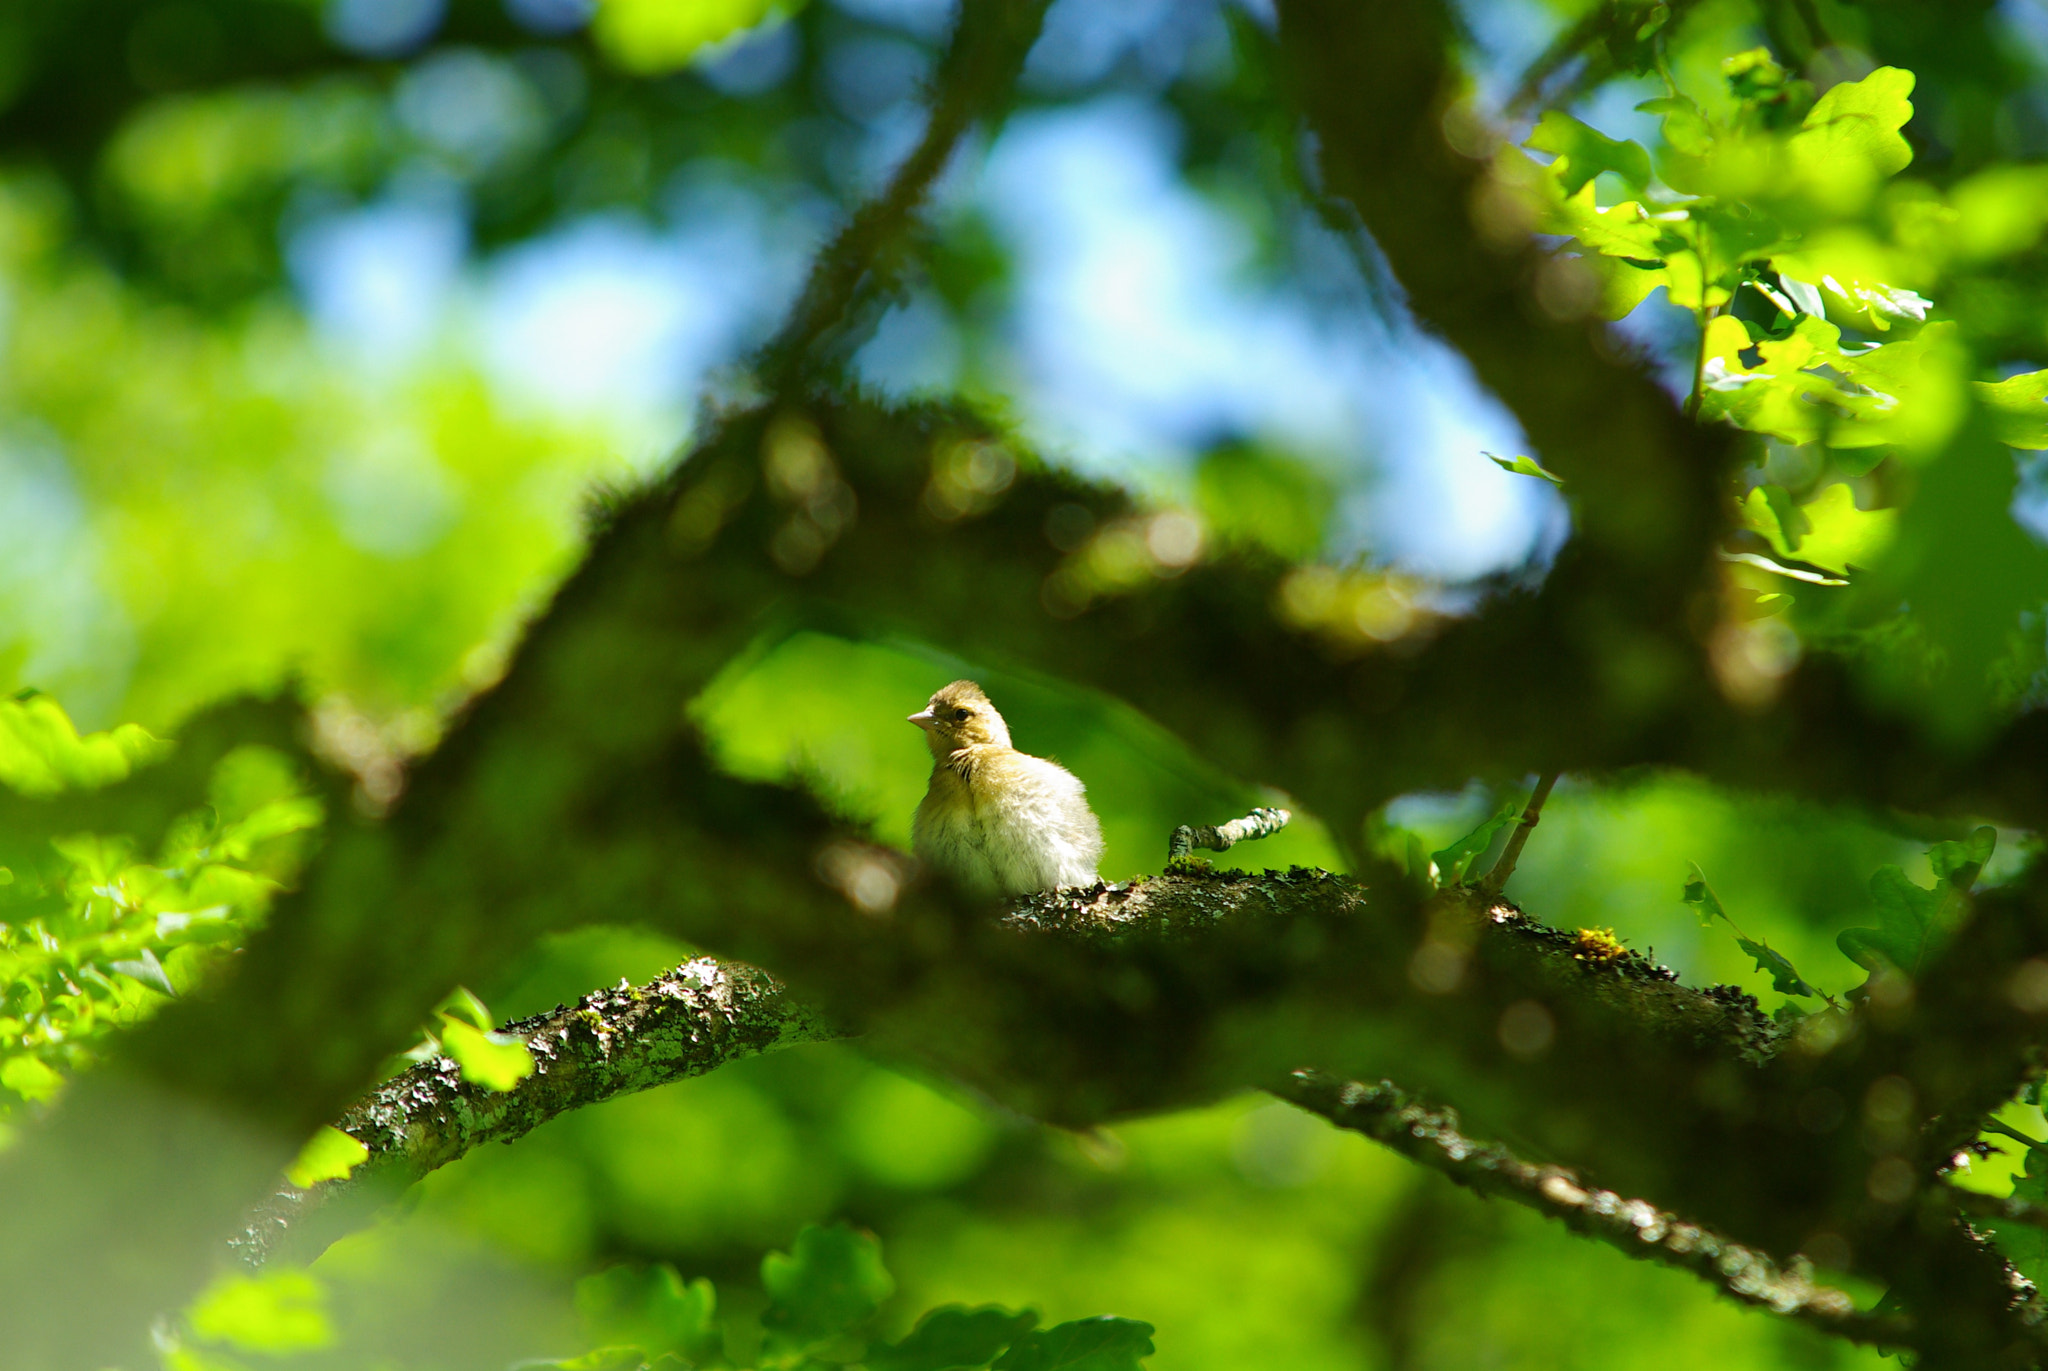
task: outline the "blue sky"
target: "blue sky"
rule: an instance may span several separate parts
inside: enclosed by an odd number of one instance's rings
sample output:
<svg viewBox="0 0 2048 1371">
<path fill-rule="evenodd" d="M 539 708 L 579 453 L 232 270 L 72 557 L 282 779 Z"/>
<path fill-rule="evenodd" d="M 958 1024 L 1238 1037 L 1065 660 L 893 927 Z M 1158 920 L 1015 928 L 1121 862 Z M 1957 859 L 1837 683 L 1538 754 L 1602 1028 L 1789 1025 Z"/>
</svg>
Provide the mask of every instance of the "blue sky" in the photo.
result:
<svg viewBox="0 0 2048 1371">
<path fill-rule="evenodd" d="M 1015 287 L 997 329 L 998 369 L 1027 435 L 1052 459 L 1170 497 L 1205 444 L 1237 437 L 1266 441 L 1322 466 L 1339 482 L 1339 548 L 1456 581 L 1516 566 L 1554 546 L 1565 528 L 1561 504 L 1542 483 L 1503 474 L 1480 454 L 1524 449 L 1516 424 L 1448 347 L 1372 302 L 1348 246 L 1297 206 L 1292 227 L 1310 279 L 1259 271 L 1250 231 L 1177 173 L 1178 124 L 1148 91 L 1190 64 L 1229 60 L 1213 4 L 1155 0 L 1110 7 L 1060 0 L 1027 70 L 1027 85 L 1042 92 L 1087 90 L 1114 67 L 1127 76 L 1113 93 L 1019 114 L 991 144 L 970 146 L 941 186 L 936 212 L 977 209 L 1016 253 Z M 729 167 L 703 166 L 673 193 L 659 221 L 621 214 L 582 219 L 479 262 L 467 254 L 461 197 L 432 177 L 401 178 L 382 200 L 301 226 L 288 253 L 302 301 L 322 331 L 373 368 L 452 346 L 477 362 L 512 401 L 609 422 L 639 465 L 656 463 L 684 434 L 697 398 L 770 327 L 832 221 L 823 207 Z M 848 175 L 875 185 L 917 134 L 915 50 L 879 37 L 826 69 L 834 97 L 864 128 Z M 860 360 L 870 380 L 895 391 L 945 391 L 960 374 L 962 344 L 931 299 L 916 297 L 889 317 Z M 788 28 L 758 35 L 720 56 L 736 81 L 778 79 L 791 68 Z M 928 0 L 838 0 L 844 8 L 912 34 L 937 32 L 949 10 Z M 422 107 L 459 133 L 461 84 L 450 76 Z M 505 99 L 478 79 L 478 101 Z"/>
</svg>

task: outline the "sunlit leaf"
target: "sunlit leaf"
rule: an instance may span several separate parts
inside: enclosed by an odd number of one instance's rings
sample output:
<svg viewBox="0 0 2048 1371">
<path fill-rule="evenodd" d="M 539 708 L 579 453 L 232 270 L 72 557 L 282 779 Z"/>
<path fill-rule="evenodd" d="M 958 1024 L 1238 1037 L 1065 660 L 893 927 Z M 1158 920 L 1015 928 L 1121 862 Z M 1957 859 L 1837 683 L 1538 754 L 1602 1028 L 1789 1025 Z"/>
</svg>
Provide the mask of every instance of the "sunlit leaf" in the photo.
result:
<svg viewBox="0 0 2048 1371">
<path fill-rule="evenodd" d="M 343 1178 L 369 1157 L 368 1148 L 358 1140 L 332 1126 L 323 1126 L 305 1145 L 286 1171 L 287 1179 L 295 1186 L 306 1188 L 327 1181 Z"/>
<path fill-rule="evenodd" d="M 1559 486 L 1564 484 L 1563 479 L 1542 466 L 1534 459 L 1524 455 L 1504 458 L 1489 452 L 1481 453 L 1502 469 L 1512 473 L 1532 476 Z"/>
<path fill-rule="evenodd" d="M 1649 153 L 1637 143 L 1612 139 L 1562 110 L 1546 110 L 1524 145 L 1530 148 L 1555 154 L 1563 161 L 1556 169 L 1567 196 L 1574 194 L 1599 175 L 1612 172 L 1638 192 L 1652 179 Z"/>
<path fill-rule="evenodd" d="M 1838 482 L 1827 485 L 1801 505 L 1780 487 L 1766 485 L 1749 491 L 1742 506 L 1744 525 L 1766 536 L 1777 553 L 1839 572 L 1874 565 L 1895 538 L 1899 512 L 1891 509 L 1864 511 L 1857 508 L 1851 486 Z"/>
<path fill-rule="evenodd" d="M 508 1090 L 534 1072 L 535 1066 L 531 1052 L 522 1040 L 512 1035 L 481 1031 L 464 1022 L 444 1019 L 441 1035 L 443 1050 L 457 1065 L 465 1078 L 495 1091 Z"/>
<path fill-rule="evenodd" d="M 2024 449 L 2048 449 L 2048 369 L 2015 375 L 1999 382 L 1980 382 L 1974 387 L 1978 400 L 1989 416 L 1993 431 L 1998 440 L 2011 446 Z"/>
<path fill-rule="evenodd" d="M 600 50 L 621 68 L 638 74 L 654 75 L 679 69 L 694 61 L 703 50 L 775 16 L 798 9 L 802 0 L 688 0 L 600 0 L 592 28 Z"/>
<path fill-rule="evenodd" d="M 110 968 L 168 996 L 176 997 L 177 992 L 153 949 L 144 947 L 137 958 L 112 961 L 108 964 Z"/>
<path fill-rule="evenodd" d="M 33 1102 L 51 1098 L 61 1086 L 62 1080 L 59 1074 L 37 1058 L 27 1055 L 14 1055 L 0 1063 L 0 1084 L 26 1100 Z"/>
<path fill-rule="evenodd" d="M 21 700 L 0 700 L 0 783 L 26 795 L 48 795 L 63 790 L 104 786 L 127 776 L 135 767 L 151 764 L 167 754 L 170 746 L 135 725 L 124 725 L 111 731 L 81 736 L 61 707 L 48 696 L 36 695 Z"/>
<path fill-rule="evenodd" d="M 276 1355 L 316 1350 L 331 1345 L 335 1335 L 327 1310 L 327 1293 L 320 1281 L 303 1270 L 275 1269 L 256 1275 L 231 1274 L 218 1279 L 190 1309 L 186 1318 L 193 1332 L 202 1339 L 253 1352 Z"/>
<path fill-rule="evenodd" d="M 1847 182 L 1856 190 L 1903 170 L 1912 160 L 1912 150 L 1900 131 L 1914 116 L 1910 98 L 1916 81 L 1913 72 L 1893 67 L 1880 67 L 1859 81 L 1838 83 L 1821 96 L 1808 114 L 1790 146 L 1808 176 L 1834 187 Z"/>
</svg>

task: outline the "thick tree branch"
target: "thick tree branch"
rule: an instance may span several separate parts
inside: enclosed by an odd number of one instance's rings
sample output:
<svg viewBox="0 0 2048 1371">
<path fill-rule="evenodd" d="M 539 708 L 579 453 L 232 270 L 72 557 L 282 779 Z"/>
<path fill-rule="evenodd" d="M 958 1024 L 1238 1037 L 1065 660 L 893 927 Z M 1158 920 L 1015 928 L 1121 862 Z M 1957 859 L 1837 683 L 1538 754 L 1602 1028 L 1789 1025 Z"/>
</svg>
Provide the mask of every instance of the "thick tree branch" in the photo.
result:
<svg viewBox="0 0 2048 1371">
<path fill-rule="evenodd" d="M 645 505 L 604 540 L 546 617 L 548 648 L 521 653 L 525 666 L 457 730 L 415 788 L 405 819 L 386 825 L 336 819 L 303 889 L 282 902 L 231 986 L 211 999 L 184 1001 L 122 1043 L 121 1061 L 80 1085 L 24 1144 L 0 1157 L 0 1315 L 23 1367 L 123 1362 L 137 1353 L 150 1319 L 188 1298 L 207 1267 L 208 1252 L 281 1162 L 292 1137 L 303 1137 L 348 1102 L 449 987 L 491 967 L 542 930 L 626 906 L 649 881 L 677 893 L 667 865 L 694 853 L 699 873 L 743 864 L 771 900 L 791 884 L 791 873 L 807 873 L 832 825 L 817 805 L 761 787 L 728 811 L 680 713 L 777 599 L 787 566 L 771 555 L 772 584 L 743 574 L 707 595 L 674 596 L 679 552 L 703 552 L 668 509 Z M 997 0 L 963 7 L 935 94 L 930 133 L 880 203 L 859 215 L 815 274 L 762 373 L 778 389 L 830 373 L 832 310 L 849 308 L 977 112 L 995 113 L 1032 42 L 1045 0 Z M 677 778 L 697 781 L 666 825 L 684 830 L 678 851 L 629 853 L 602 833 L 614 808 L 632 808 L 635 783 L 666 792 Z M 195 1140 L 236 1133 L 237 1149 L 204 1146 L 205 1172 L 139 1138 L 107 1139 L 104 1120 L 133 1113 L 139 1096 L 157 1096 Z M 28 1198 L 76 1195 L 62 1238 L 34 1242 Z M 844 912 L 800 874 L 789 929 Z M 765 839 L 750 861 L 727 826 L 752 813 Z M 536 752 L 532 710 L 565 711 Z M 681 773 L 649 775 L 648 757 L 680 751 Z M 600 717 L 558 694 L 611 696 Z M 777 491 L 829 496 L 846 488 L 836 480 Z M 490 851 L 507 860 L 478 883 L 477 858 Z M 82 1189 L 81 1156 L 101 1167 L 98 1185 Z M 712 533 L 735 500 L 713 509 Z"/>
<path fill-rule="evenodd" d="M 1984 757 L 1964 758 L 1871 708 L 1840 671 L 1803 665 L 1777 706 L 1750 717 L 1718 696 L 1691 611 L 1711 599 L 1728 439 L 1689 427 L 1646 379 L 1601 362 L 1583 326 L 1531 322 L 1527 247 L 1489 245 L 1473 227 L 1484 168 L 1451 155 L 1440 140 L 1444 23 L 1434 6 L 1285 4 L 1283 31 L 1337 191 L 1355 198 L 1423 312 L 1466 350 L 1578 493 L 1580 538 L 1538 595 L 1507 595 L 1411 655 L 1332 640 L 1274 617 L 1286 568 L 1220 561 L 1058 618 L 1044 592 L 1064 562 L 1044 532 L 1055 505 L 1081 502 L 1104 526 L 1135 517 L 1121 498 L 1030 471 L 968 515 L 940 518 L 929 498 L 944 453 L 1003 437 L 960 413 L 817 401 L 789 392 L 728 421 L 675 477 L 620 514 L 535 630 L 503 683 L 453 729 L 386 824 L 336 821 L 332 841 L 215 998 L 181 1001 L 124 1042 L 121 1068 L 85 1082 L 0 1161 L 10 1201 L 76 1182 L 80 1155 L 104 1160 L 93 1212 L 52 1237 L 9 1203 L 0 1292 L 27 1365 L 82 1328 L 115 1361 L 120 1337 L 187 1292 L 202 1255 L 283 1158 L 261 1154 L 206 1173 L 143 1142 L 111 1154 L 134 1081 L 255 1131 L 274 1154 L 341 1110 L 453 982 L 484 976 L 539 932 L 630 910 L 703 946 L 765 965 L 852 1027 L 980 1083 L 1030 1113 L 1077 1123 L 1191 1102 L 1311 1062 L 1367 1080 L 1394 1073 L 1628 1194 L 1649 1195 L 1746 1245 L 1785 1252 L 1830 1223 L 1933 1308 L 2002 1335 L 1985 1264 L 1913 1233 L 1913 1206 L 1878 1198 L 1856 1110 L 1873 1081 L 1894 1074 L 1912 1083 L 1924 1113 L 1967 1122 L 2017 1078 L 2016 1046 L 2040 1030 L 2002 991 L 2011 967 L 2048 946 L 2039 883 L 1989 901 L 1912 1005 L 1859 1020 L 1853 1043 L 1784 1038 L 1739 992 L 1696 993 L 1473 896 L 1419 901 L 1395 877 L 1156 880 L 996 923 L 947 892 L 904 888 L 901 869 L 800 792 L 720 776 L 687 726 L 684 704 L 796 598 L 1117 690 L 1242 775 L 1283 784 L 1352 841 L 1366 812 L 1403 790 L 1541 770 L 1679 763 L 1716 777 L 1867 800 L 2048 814 L 2048 720 L 2025 721 Z M 109 1242 L 159 1255 L 102 1279 Z M 1026 937 L 1032 923 L 1085 925 L 1107 937 Z M 1887 1157 L 1924 1179 L 1932 1153 L 1917 1144 Z M 1807 1102 L 1831 1100 L 1835 1125 L 1816 1130 Z"/>
<path fill-rule="evenodd" d="M 1216 1094 L 1258 1078 L 1243 1051 L 1218 1045 L 1216 1031 L 1188 1033 L 1189 1001 L 1208 992 L 1242 1008 L 1244 986 L 1164 982 L 1148 947 L 1171 947 L 1177 964 L 1231 965 L 1255 982 L 1273 972 L 1273 947 L 1321 962 L 1329 944 L 1299 944 L 1301 921 L 1317 913 L 1337 923 L 1371 919 L 1357 886 L 1322 872 L 1187 875 L 1027 897 L 989 931 L 1035 982 L 1029 989 L 992 973 L 973 944 L 950 948 L 960 979 L 943 992 L 953 1036 L 942 1046 L 910 1032 L 917 1019 L 878 1014 L 879 1042 L 1014 1094 L 1021 1073 L 992 1064 L 993 1043 L 1023 1042 L 1031 1053 L 1098 1053 L 1093 1090 L 1123 1089 L 1125 1105 L 1145 1092 L 1126 1071 L 1186 1074 L 1188 1065 L 1161 1054 L 1161 1044 L 1192 1036 L 1195 1051 L 1217 1053 L 1210 1078 Z M 701 1073 L 754 1052 L 841 1034 L 760 972 L 704 957 L 644 987 L 597 992 L 574 1007 L 506 1026 L 531 1044 L 542 1069 L 508 1093 L 494 1094 L 462 1082 L 450 1062 L 432 1060 L 388 1082 L 342 1117 L 340 1126 L 371 1149 L 371 1158 L 348 1182 L 276 1194 L 239 1243 L 250 1261 L 281 1251 L 308 1257 L 388 1192 L 488 1141 L 510 1141 L 561 1111 Z M 1858 1315 L 1839 1292 L 1815 1286 L 1806 1271 L 1644 1199 L 1626 1200 L 1583 1179 L 1583 1170 L 1530 1162 L 1466 1136 L 1453 1113 L 1427 1107 L 1390 1086 L 1366 1087 L 1316 1072 L 1281 1072 L 1276 1093 L 1370 1136 L 1474 1189 L 1529 1205 L 1623 1251 L 1695 1272 L 1733 1296 L 1864 1342 L 1919 1346 L 1913 1319 Z M 1777 1065 L 1789 1041 L 1739 993 L 1689 991 L 1651 963 L 1531 922 L 1511 906 L 1449 891 L 1425 921 L 1432 938 L 1457 939 L 1456 919 L 1467 919 L 1474 980 L 1510 973 L 1513 985 L 1492 997 L 1569 986 L 1571 997 L 1548 995 L 1534 1014 L 1542 1033 L 1579 1032 L 1598 1020 L 1573 999 L 1599 1005 L 1641 1043 L 1710 1042 L 1719 1061 L 1742 1065 L 1757 1096 L 1807 1088 Z M 1446 1056 L 1415 1040 L 1386 1050 L 1425 1076 L 1443 1076 Z M 1085 1095 L 1091 1072 L 1071 1058 L 1053 1063 L 1051 1079 Z M 1557 1100 L 1556 1075 L 1530 1059 L 1530 1089 Z M 1777 1182 L 1761 1167 L 1730 1173 L 1734 1185 L 1768 1188 Z M 1088 949 L 1112 951 L 1104 986 L 1086 971 Z M 1702 1135 L 1695 1155 L 1757 1156 Z M 1073 1043 L 1047 1026 L 1095 1014 Z M 1132 1017 L 1102 1019 L 1104 994 L 1136 1007 Z M 1373 1002 L 1385 988 L 1349 976 L 1353 995 Z M 983 1020 L 957 1012 L 963 998 L 982 1004 Z M 1323 1047 L 1342 1054 L 1347 1036 L 1322 1034 Z M 1264 964 L 1245 965 L 1247 947 L 1264 947 Z M 1593 1148 L 1610 1162 L 1629 1149 Z M 1618 1089 L 1649 1088 L 1624 1076 Z M 866 987 L 893 999 L 895 986 Z M 1625 1131 L 1627 1117 L 1602 1118 Z"/>
<path fill-rule="evenodd" d="M 727 1063 L 781 1048 L 844 1036 L 821 1015 L 790 996 L 771 976 L 746 965 L 699 957 L 646 984 L 595 991 L 571 1006 L 503 1025 L 502 1032 L 522 1040 L 535 1060 L 535 1072 L 502 1093 L 465 1079 L 451 1059 L 435 1055 L 385 1082 L 341 1116 L 335 1126 L 368 1148 L 368 1156 L 347 1178 L 304 1188 L 284 1184 L 254 1215 L 231 1245 L 252 1266 L 278 1256 L 308 1260 L 359 1220 L 362 1200 L 372 1204 L 486 1143 L 510 1143 L 556 1116 L 622 1095 L 705 1074 Z"/>
</svg>

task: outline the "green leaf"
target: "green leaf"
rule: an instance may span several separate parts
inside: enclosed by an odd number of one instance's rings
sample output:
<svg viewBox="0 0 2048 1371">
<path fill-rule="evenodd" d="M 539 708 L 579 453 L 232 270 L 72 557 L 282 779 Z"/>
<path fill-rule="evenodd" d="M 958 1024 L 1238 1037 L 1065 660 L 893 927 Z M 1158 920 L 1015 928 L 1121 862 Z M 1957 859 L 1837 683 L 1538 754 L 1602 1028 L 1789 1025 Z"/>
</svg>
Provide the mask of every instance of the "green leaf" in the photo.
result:
<svg viewBox="0 0 2048 1371">
<path fill-rule="evenodd" d="M 690 1361 L 707 1361 L 719 1352 L 724 1339 L 715 1321 L 716 1297 L 711 1281 L 700 1279 L 685 1283 L 673 1267 L 665 1263 L 644 1267 L 617 1265 L 576 1282 L 574 1304 L 588 1336 L 601 1347 L 626 1346 L 638 1348 L 648 1360 L 670 1352 Z"/>
<path fill-rule="evenodd" d="M 112 961 L 108 964 L 109 968 L 169 997 L 176 998 L 177 992 L 153 949 L 144 946 L 137 958 Z"/>
<path fill-rule="evenodd" d="M 2038 1285 L 2048 1278 L 2048 1231 L 2034 1225 L 1993 1220 L 1986 1223 L 1995 1237 L 1998 1248 L 2019 1272 Z M 2011 1196 L 2048 1207 L 2048 1159 L 2036 1148 L 2028 1147 L 2024 1150 L 2022 1171 L 2015 1181 Z"/>
<path fill-rule="evenodd" d="M 0 1062 L 0 1084 L 26 1100 L 35 1102 L 51 1098 L 62 1085 L 62 1076 L 38 1058 L 30 1055 L 17 1055 Z"/>
<path fill-rule="evenodd" d="M 1857 174 L 1874 181 L 1897 174 L 1912 162 L 1912 149 L 1900 132 L 1915 112 L 1909 98 L 1916 82 L 1912 72 L 1892 67 L 1880 67 L 1858 82 L 1844 82 L 1829 89 L 1815 104 L 1790 144 L 1793 154 L 1811 174 L 1834 180 Z"/>
<path fill-rule="evenodd" d="M 1471 862 L 1485 852 L 1498 832 L 1516 819 L 1522 808 L 1520 800 L 1509 800 L 1479 826 L 1431 856 L 1431 863 L 1439 887 L 1449 887 L 1462 881 Z"/>
<path fill-rule="evenodd" d="M 1928 854 L 1932 871 L 1936 879 L 1967 890 L 1973 884 L 1995 850 L 1997 833 L 1993 826 L 1986 825 L 1977 827 L 1965 840 L 1947 840 L 1936 845 Z"/>
<path fill-rule="evenodd" d="M 1763 943 L 1738 935 L 1737 942 L 1744 952 L 1755 960 L 1757 970 L 1770 972 L 1773 979 L 1773 988 L 1781 994 L 1820 998 L 1820 993 L 1800 977 L 1792 963 L 1781 953 Z"/>
<path fill-rule="evenodd" d="M 1138 1371 L 1142 1359 L 1153 1353 L 1152 1325 L 1113 1316 L 1099 1316 L 1028 1333 L 994 1363 L 994 1371 Z"/>
<path fill-rule="evenodd" d="M 198 1338 L 255 1352 L 277 1355 L 316 1350 L 332 1344 L 335 1335 L 326 1311 L 326 1291 L 317 1279 L 305 1271 L 280 1269 L 256 1275 L 228 1275 L 216 1281 L 195 1303 L 188 1314 L 188 1323 Z"/>
<path fill-rule="evenodd" d="M 129 864 L 133 843 L 126 836 L 106 836 L 94 834 L 79 834 L 51 839 L 51 847 L 78 869 L 78 874 L 94 885 L 110 884 L 119 872 Z"/>
<path fill-rule="evenodd" d="M 1517 455 L 1511 458 L 1504 458 L 1489 452 L 1482 451 L 1482 455 L 1507 472 L 1536 477 L 1557 486 L 1564 485 L 1563 479 L 1542 466 L 1532 458 L 1525 455 Z"/>
<path fill-rule="evenodd" d="M 1784 487 L 1768 483 L 1759 489 L 1779 528 L 1781 544 L 1789 555 L 1798 553 L 1802 539 L 1813 530 L 1811 522 Z"/>
<path fill-rule="evenodd" d="M 938 1307 L 926 1313 L 904 1340 L 871 1353 L 866 1362 L 872 1371 L 949 1371 L 986 1366 L 996 1355 L 1033 1327 L 1038 1317 L 1035 1311 L 1014 1312 L 994 1304 L 972 1308 L 956 1304 Z"/>
<path fill-rule="evenodd" d="M 772 1336 L 786 1345 L 806 1346 L 835 1337 L 868 1318 L 895 1287 L 882 1261 L 879 1241 L 874 1236 L 841 1223 L 828 1227 L 808 1225 L 799 1232 L 792 1253 L 771 1252 L 762 1262 L 762 1282 L 772 1301 L 762 1320 Z"/>
<path fill-rule="evenodd" d="M 1694 906 L 1701 919 L 1702 927 L 1711 927 L 1715 918 L 1727 920 L 1727 915 L 1718 898 L 1707 884 L 1701 869 L 1697 864 L 1689 864 L 1689 878 L 1683 888 L 1681 897 L 1683 902 Z"/>
<path fill-rule="evenodd" d="M 1686 96 L 1674 95 L 1642 102 L 1635 107 L 1638 111 L 1662 116 L 1661 128 L 1665 141 L 1675 151 L 1687 157 L 1704 157 L 1712 152 L 1715 140 L 1712 127 L 1695 103 Z"/>
<path fill-rule="evenodd" d="M 610 0 L 596 9 L 592 32 L 597 46 L 614 64 L 637 76 L 657 76 L 678 70 L 694 61 L 706 49 L 760 23 L 779 12 L 787 14 L 801 7 L 802 0 L 699 0 L 679 5 L 670 0 Z"/>
<path fill-rule="evenodd" d="M 1565 112 L 1552 109 L 1544 114 L 1523 146 L 1556 154 L 1560 161 L 1552 166 L 1567 195 L 1574 194 L 1600 174 L 1612 171 L 1638 192 L 1652 179 L 1649 153 L 1637 143 L 1612 139 Z"/>
<path fill-rule="evenodd" d="M 45 796 L 69 789 L 98 788 L 127 777 L 135 767 L 151 764 L 167 755 L 171 745 L 128 723 L 111 731 L 81 736 L 60 706 L 48 696 L 38 695 L 24 700 L 0 701 L 0 783 L 25 795 Z"/>
<path fill-rule="evenodd" d="M 1898 866 L 1885 866 L 1873 875 L 1869 886 L 1879 914 L 1878 926 L 1847 929 L 1838 936 L 1837 945 L 1846 956 L 1874 973 L 1885 969 L 1918 976 L 1927 956 L 1938 949 L 1959 924 L 1967 895 L 1995 847 L 1996 829 L 1982 825 L 1962 842 L 1942 842 L 1928 853 L 1936 884 L 1924 888 L 1910 881 Z"/>
<path fill-rule="evenodd" d="M 1973 745 L 1999 719 L 1998 670 L 2022 630 L 2021 616 L 2035 612 L 2048 597 L 2048 551 L 2013 519 L 2011 509 L 2018 476 L 2010 452 L 1975 423 L 1921 470 L 1918 489 L 1901 510 L 1896 539 L 1879 566 L 1859 584 L 1852 612 L 1893 615 L 1903 601 L 1923 646 L 1871 656 L 1863 668 L 1869 687 L 1890 707 L 1912 711 L 1944 744 Z"/>
<path fill-rule="evenodd" d="M 468 1023 L 444 1019 L 440 1036 L 444 1051 L 457 1064 L 464 1078 L 494 1091 L 506 1091 L 534 1072 L 535 1066 L 532 1056 L 524 1041 L 513 1035 L 479 1031 Z"/>
<path fill-rule="evenodd" d="M 1978 382 L 1974 387 L 1979 403 L 1987 413 L 1994 434 L 2000 442 L 2021 449 L 2048 449 L 2048 369 L 2017 375 L 1998 382 Z"/>
<path fill-rule="evenodd" d="M 1744 525 L 1764 535 L 1779 555 L 1798 559 L 1838 572 L 1875 565 L 1896 535 L 1899 512 L 1891 509 L 1864 511 L 1856 508 L 1853 489 L 1847 484 L 1838 482 L 1824 487 L 1802 504 L 1790 504 L 1789 512 L 1802 530 L 1796 542 L 1788 534 L 1787 515 L 1774 491 L 1783 494 L 1781 488 L 1770 486 L 1755 488 L 1745 498 L 1742 510 Z"/>
<path fill-rule="evenodd" d="M 368 1148 L 354 1137 L 331 1126 L 323 1126 L 304 1146 L 286 1172 L 287 1179 L 295 1186 L 307 1188 L 325 1181 L 344 1178 L 369 1156 Z"/>
<path fill-rule="evenodd" d="M 648 1366 L 648 1359 L 638 1345 L 608 1345 L 568 1359 L 532 1363 L 520 1362 L 521 1371 L 600 1371 L 641 1371 Z"/>
<path fill-rule="evenodd" d="M 472 1027 L 485 1032 L 491 1031 L 495 1026 L 495 1019 L 483 1001 L 467 988 L 458 985 L 436 1009 L 436 1014 L 453 1021 L 466 1023 Z"/>
</svg>

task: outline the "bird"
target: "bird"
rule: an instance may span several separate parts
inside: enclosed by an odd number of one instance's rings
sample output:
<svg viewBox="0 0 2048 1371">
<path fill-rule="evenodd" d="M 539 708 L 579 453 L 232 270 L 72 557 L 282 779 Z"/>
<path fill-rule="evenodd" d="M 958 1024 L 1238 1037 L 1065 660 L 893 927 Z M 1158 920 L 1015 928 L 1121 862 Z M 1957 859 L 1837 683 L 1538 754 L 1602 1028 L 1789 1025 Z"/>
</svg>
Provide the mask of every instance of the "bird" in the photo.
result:
<svg viewBox="0 0 2048 1371">
<path fill-rule="evenodd" d="M 925 708 L 907 719 L 924 731 L 934 764 L 927 791 L 912 820 L 912 848 L 918 860 L 978 897 L 1010 896 L 1097 883 L 1103 844 L 1099 822 L 1086 801 L 1084 784 L 1058 763 L 1015 750 L 1006 722 L 976 682 L 958 679 L 933 694 Z"/>
</svg>

